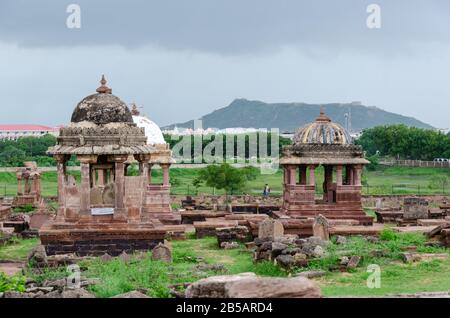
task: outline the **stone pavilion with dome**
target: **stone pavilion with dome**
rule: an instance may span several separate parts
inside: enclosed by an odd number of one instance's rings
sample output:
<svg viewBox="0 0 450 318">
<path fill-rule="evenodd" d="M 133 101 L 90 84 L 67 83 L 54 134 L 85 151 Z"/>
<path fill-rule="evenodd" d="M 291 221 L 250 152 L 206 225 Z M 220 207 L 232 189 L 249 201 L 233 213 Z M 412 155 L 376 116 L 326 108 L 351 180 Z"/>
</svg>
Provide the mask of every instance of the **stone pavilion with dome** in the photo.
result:
<svg viewBox="0 0 450 318">
<path fill-rule="evenodd" d="M 316 121 L 308 124 L 298 130 L 294 136 L 294 140 L 292 145 L 284 147 L 280 164 L 284 170 L 283 189 L 283 201 L 282 212 L 291 217 L 298 218 L 307 218 L 321 214 L 330 219 L 356 219 L 362 224 L 372 225 L 372 218 L 366 215 L 363 210 L 361 200 L 362 182 L 361 182 L 363 166 L 369 163 L 365 158 L 361 147 L 352 143 L 352 139 L 348 132 L 340 125 L 331 121 L 322 110 Z M 323 180 L 318 180 L 318 166 L 323 167 Z M 315 195 L 323 191 L 323 195 L 319 198 Z M 317 187 L 321 187 L 321 191 Z"/>
<path fill-rule="evenodd" d="M 170 198 L 169 167 L 172 162 L 170 148 L 159 139 L 154 142 L 146 136 L 144 128 L 138 126 L 133 120 L 133 116 L 127 105 L 120 99 L 112 94 L 112 90 L 106 86 L 106 80 L 102 77 L 101 86 L 97 89 L 97 93 L 86 97 L 78 104 L 73 112 L 70 125 L 61 129 L 56 146 L 50 148 L 48 153 L 53 155 L 57 162 L 58 184 L 58 209 L 56 219 L 44 225 L 40 231 L 40 237 L 48 255 L 73 252 L 79 255 L 99 255 L 104 254 L 117 255 L 125 251 L 152 249 L 157 243 L 163 242 L 166 233 L 163 223 L 179 223 L 179 218 L 172 213 L 170 207 Z M 81 166 L 81 184 L 77 183 L 76 179 L 66 171 L 66 164 L 71 156 L 76 156 Z M 163 170 L 163 184 L 151 184 L 150 166 L 158 163 Z M 128 168 L 132 163 L 137 163 L 139 167 L 138 175 L 129 175 Z"/>
</svg>

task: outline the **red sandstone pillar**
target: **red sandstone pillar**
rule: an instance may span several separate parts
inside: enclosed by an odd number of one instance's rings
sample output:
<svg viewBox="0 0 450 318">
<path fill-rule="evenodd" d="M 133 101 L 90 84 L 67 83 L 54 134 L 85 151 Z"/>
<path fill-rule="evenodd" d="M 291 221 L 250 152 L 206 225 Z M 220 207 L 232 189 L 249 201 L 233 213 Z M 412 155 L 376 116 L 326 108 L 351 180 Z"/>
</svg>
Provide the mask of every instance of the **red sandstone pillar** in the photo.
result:
<svg viewBox="0 0 450 318">
<path fill-rule="evenodd" d="M 115 210 L 116 208 L 115 215 L 115 219 L 116 217 L 120 218 L 124 212 L 124 194 L 125 188 L 124 190 L 125 176 L 125 166 L 124 161 L 128 158 L 124 157 L 116 157 L 115 160 Z"/>
<path fill-rule="evenodd" d="M 163 170 L 163 186 L 168 186 L 170 185 L 169 180 L 169 169 L 170 165 L 168 164 L 161 164 L 161 166 Z"/>
<path fill-rule="evenodd" d="M 106 171 L 103 169 L 99 169 L 97 170 L 98 176 L 98 185 L 102 187 L 104 187 L 106 183 Z"/>
<path fill-rule="evenodd" d="M 284 185 L 290 184 L 289 183 L 289 178 L 287 166 L 283 166 L 283 181 Z"/>
<path fill-rule="evenodd" d="M 310 165 L 309 168 L 309 185 L 311 186 L 315 186 L 315 168 L 317 168 L 313 165 Z"/>
<path fill-rule="evenodd" d="M 361 186 L 362 184 L 362 167 L 360 165 L 356 165 L 358 166 L 355 166 L 354 175 L 354 184 L 357 186 Z"/>
<path fill-rule="evenodd" d="M 25 194 L 29 194 L 30 190 L 29 185 L 29 178 L 27 177 L 25 177 L 25 187 L 24 192 Z"/>
<path fill-rule="evenodd" d="M 57 214 L 57 220 L 60 221 L 64 220 L 65 216 L 65 208 L 66 198 L 65 187 L 66 169 L 65 167 L 67 159 L 67 156 L 61 155 L 56 155 L 55 158 L 57 162 L 57 171 L 58 193 L 58 204 L 59 206 Z"/>
<path fill-rule="evenodd" d="M 91 167 L 91 178 L 90 176 L 91 187 L 95 187 L 97 185 L 96 178 L 96 170 Z"/>
<path fill-rule="evenodd" d="M 289 166 L 289 183 L 292 185 L 296 185 L 296 166 L 292 165 L 293 166 Z"/>
<path fill-rule="evenodd" d="M 89 216 L 90 214 L 90 164 L 88 160 L 83 159 L 79 159 L 81 163 L 81 186 L 80 209 L 80 216 Z"/>
<path fill-rule="evenodd" d="M 337 167 L 336 165 L 336 185 L 338 186 L 342 186 L 343 184 L 343 167 L 342 165 L 338 165 Z"/>
</svg>

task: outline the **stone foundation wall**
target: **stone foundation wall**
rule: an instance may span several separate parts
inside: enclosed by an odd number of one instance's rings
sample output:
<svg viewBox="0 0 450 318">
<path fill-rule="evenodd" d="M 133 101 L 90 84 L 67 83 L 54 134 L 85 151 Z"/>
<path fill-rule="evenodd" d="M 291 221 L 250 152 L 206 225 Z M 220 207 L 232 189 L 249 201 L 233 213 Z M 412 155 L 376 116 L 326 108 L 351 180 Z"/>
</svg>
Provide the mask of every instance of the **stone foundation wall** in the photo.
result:
<svg viewBox="0 0 450 318">
<path fill-rule="evenodd" d="M 103 240 L 83 240 L 71 242 L 51 241 L 46 241 L 45 248 L 47 255 L 56 255 L 61 254 L 74 253 L 79 256 L 100 256 L 106 253 L 112 256 L 119 256 L 122 252 L 131 253 L 135 251 L 146 251 L 151 250 L 159 243 L 164 243 L 164 239 L 140 240 L 123 238 L 125 239 Z"/>
<path fill-rule="evenodd" d="M 382 200 L 383 207 L 390 207 L 403 205 L 404 199 L 411 197 L 418 197 L 424 199 L 428 201 L 430 205 L 434 205 L 438 206 L 444 201 L 450 202 L 450 195 L 373 195 L 369 196 L 363 196 L 362 198 L 363 206 L 371 207 L 375 207 L 378 199 Z"/>
</svg>

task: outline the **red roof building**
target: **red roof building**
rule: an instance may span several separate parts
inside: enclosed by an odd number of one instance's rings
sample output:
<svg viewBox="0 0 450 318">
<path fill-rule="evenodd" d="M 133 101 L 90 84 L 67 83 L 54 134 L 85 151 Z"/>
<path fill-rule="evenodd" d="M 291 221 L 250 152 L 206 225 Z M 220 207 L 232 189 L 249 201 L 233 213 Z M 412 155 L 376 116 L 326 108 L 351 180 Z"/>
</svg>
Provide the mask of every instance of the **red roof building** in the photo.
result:
<svg viewBox="0 0 450 318">
<path fill-rule="evenodd" d="M 0 124 L 0 139 L 15 140 L 22 137 L 28 137 L 32 136 L 35 137 L 39 137 L 43 136 L 47 134 L 51 134 L 57 136 L 59 132 L 59 128 L 50 127 L 42 125 L 20 124 L 5 124 L 7 125 Z"/>
</svg>

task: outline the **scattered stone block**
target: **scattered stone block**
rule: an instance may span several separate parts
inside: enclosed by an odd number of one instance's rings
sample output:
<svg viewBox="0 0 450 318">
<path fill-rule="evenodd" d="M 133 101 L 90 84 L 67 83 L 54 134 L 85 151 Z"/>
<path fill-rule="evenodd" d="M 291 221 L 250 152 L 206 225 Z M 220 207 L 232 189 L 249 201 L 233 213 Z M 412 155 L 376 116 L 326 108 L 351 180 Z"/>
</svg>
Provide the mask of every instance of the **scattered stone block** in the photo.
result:
<svg viewBox="0 0 450 318">
<path fill-rule="evenodd" d="M 108 255 L 110 254 L 104 253 L 106 254 L 103 254 L 100 258 L 102 261 L 107 262 L 111 260 L 112 260 L 112 256 Z"/>
<path fill-rule="evenodd" d="M 330 236 L 329 231 L 329 225 L 330 227 L 328 220 L 322 215 L 320 214 L 314 218 L 313 229 L 313 236 L 319 237 L 323 240 L 328 241 Z"/>
<path fill-rule="evenodd" d="M 320 289 L 316 283 L 304 277 L 284 278 L 258 277 L 253 273 L 243 273 L 238 275 L 222 276 L 215 276 L 204 279 L 192 284 L 186 289 L 186 298 L 316 298 L 321 297 Z"/>
<path fill-rule="evenodd" d="M 346 266 L 347 266 L 347 269 L 353 269 L 357 267 L 358 266 L 361 259 L 361 257 L 359 256 L 353 255 L 355 256 L 352 256 Z"/>
<path fill-rule="evenodd" d="M 275 238 L 283 236 L 284 232 L 283 224 L 280 221 L 272 219 L 267 219 L 260 223 L 258 231 L 258 238 L 262 239 L 266 238 L 270 238 L 275 239 Z"/>
<path fill-rule="evenodd" d="M 219 247 L 224 242 L 247 242 L 252 240 L 252 236 L 247 226 L 236 226 L 232 227 L 216 228 L 216 234 L 218 241 Z"/>
<path fill-rule="evenodd" d="M 131 256 L 129 255 L 124 251 L 119 255 L 119 259 L 123 261 L 124 262 L 129 262 L 131 260 Z"/>
<path fill-rule="evenodd" d="M 48 260 L 47 255 L 45 249 L 43 245 L 38 245 L 38 246 L 32 249 L 29 254 L 27 258 L 28 263 L 36 267 L 44 267 L 48 265 Z"/>
<path fill-rule="evenodd" d="M 165 262 L 170 263 L 172 262 L 172 256 L 171 249 L 167 246 L 163 244 L 159 243 L 152 251 L 152 260 Z"/>
<path fill-rule="evenodd" d="M 336 244 L 341 245 L 346 244 L 347 242 L 347 238 L 345 236 L 339 235 L 337 236 L 336 237 Z"/>
<path fill-rule="evenodd" d="M 239 248 L 239 244 L 236 242 L 222 242 L 220 246 L 222 248 L 227 250 L 230 249 L 235 249 Z"/>
<path fill-rule="evenodd" d="M 304 271 L 306 272 L 301 272 L 294 275 L 294 277 L 304 277 L 309 279 L 321 277 L 326 275 L 326 272 L 324 271 Z"/>
<path fill-rule="evenodd" d="M 284 269 L 290 269 L 294 264 L 294 257 L 291 255 L 285 255 L 281 254 L 283 255 L 278 255 L 275 259 L 275 263 Z"/>
<path fill-rule="evenodd" d="M 111 297 L 112 298 L 150 298 L 150 297 L 143 293 L 138 291 L 132 291 L 125 293 L 121 294 Z"/>
</svg>

